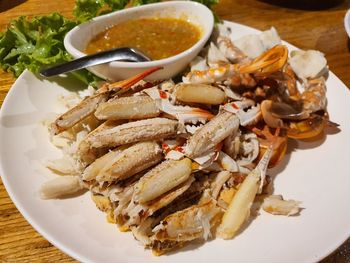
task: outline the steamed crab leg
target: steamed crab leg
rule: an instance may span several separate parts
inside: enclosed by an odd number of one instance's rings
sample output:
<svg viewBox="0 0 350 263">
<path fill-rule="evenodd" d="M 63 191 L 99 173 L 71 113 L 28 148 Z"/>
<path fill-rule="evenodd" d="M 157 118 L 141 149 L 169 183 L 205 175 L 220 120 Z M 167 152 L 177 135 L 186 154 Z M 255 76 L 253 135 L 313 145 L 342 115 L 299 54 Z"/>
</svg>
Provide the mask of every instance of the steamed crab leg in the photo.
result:
<svg viewBox="0 0 350 263">
<path fill-rule="evenodd" d="M 194 133 L 192 137 L 188 141 L 185 151 L 186 155 L 191 158 L 195 158 L 200 156 L 206 153 L 213 148 L 227 137 L 236 130 L 238 129 L 239 125 L 239 120 L 235 113 L 224 111 L 217 115 L 210 121 Z"/>
<path fill-rule="evenodd" d="M 52 133 L 56 135 L 61 132 L 70 128 L 94 112 L 100 103 L 107 101 L 110 95 L 109 91 L 114 91 L 117 89 L 122 89 L 127 90 L 135 84 L 150 74 L 160 69 L 161 68 L 157 67 L 146 71 L 135 76 L 129 79 L 112 84 L 107 84 L 99 90 L 97 94 L 91 96 L 85 99 L 80 103 L 65 113 L 58 117 L 52 125 L 51 128 Z"/>
<path fill-rule="evenodd" d="M 51 132 L 55 135 L 74 126 L 76 124 L 94 112 L 97 107 L 101 102 L 105 102 L 108 98 L 108 93 L 98 93 L 85 99 L 77 105 L 57 118 L 53 124 L 52 122 L 51 128 Z"/>
<path fill-rule="evenodd" d="M 107 181 L 107 182 L 123 180 L 132 176 L 160 162 L 163 158 L 162 152 L 160 146 L 155 142 L 140 142 L 120 152 L 120 153 L 116 160 L 109 166 L 105 166 L 100 172 L 96 179 L 99 181 Z"/>
<path fill-rule="evenodd" d="M 160 255 L 168 250 L 161 246 L 162 243 L 173 242 L 175 243 L 167 249 L 169 250 L 176 247 L 182 243 L 200 238 L 207 240 L 211 235 L 211 231 L 214 225 L 215 226 L 221 215 L 221 209 L 216 204 L 215 200 L 210 200 L 207 202 L 202 204 L 194 205 L 186 209 L 179 211 L 168 216 L 157 226 L 153 229 L 154 235 L 151 239 L 153 244 L 151 246 L 153 251 L 156 255 Z"/>
<path fill-rule="evenodd" d="M 226 96 L 224 92 L 218 88 L 210 85 L 200 84 L 192 84 L 180 83 L 175 86 L 175 95 L 176 99 L 183 102 L 192 103 L 199 103 L 204 104 L 217 105 L 221 104 L 226 100 Z"/>
<path fill-rule="evenodd" d="M 233 198 L 230 204 L 223 217 L 220 225 L 217 231 L 217 234 L 224 239 L 228 239 L 233 238 L 242 225 L 249 215 L 251 207 L 256 195 L 259 191 L 264 181 L 269 161 L 271 157 L 272 151 L 272 146 L 270 146 L 256 167 L 244 180 L 242 184 Z"/>
<path fill-rule="evenodd" d="M 161 149 L 157 143 L 153 142 L 139 142 L 123 150 L 112 151 L 101 157 L 87 167 L 83 173 L 83 178 L 86 180 L 96 179 L 97 181 L 104 182 L 120 181 L 130 177 L 160 162 L 163 157 Z"/>
<path fill-rule="evenodd" d="M 156 117 L 160 114 L 160 110 L 157 106 L 156 101 L 147 96 L 134 96 L 132 97 L 125 97 L 117 98 L 108 102 L 100 103 L 96 110 L 95 115 L 98 119 L 103 120 L 131 119 L 142 119 Z"/>
<path fill-rule="evenodd" d="M 144 175 L 135 186 L 135 200 L 141 203 L 145 203 L 151 201 L 172 189 L 182 183 L 189 179 L 192 172 L 192 163 L 190 159 L 186 158 L 178 161 L 176 160 L 167 160 L 163 162 Z"/>
<path fill-rule="evenodd" d="M 116 146 L 141 141 L 153 140 L 157 140 L 169 137 L 175 136 L 179 132 L 179 122 L 165 118 L 152 118 L 148 119 L 142 120 L 126 123 L 102 130 L 93 134 L 92 136 L 88 136 L 83 142 L 88 145 L 92 148 L 96 148 L 107 147 L 112 148 Z"/>
</svg>

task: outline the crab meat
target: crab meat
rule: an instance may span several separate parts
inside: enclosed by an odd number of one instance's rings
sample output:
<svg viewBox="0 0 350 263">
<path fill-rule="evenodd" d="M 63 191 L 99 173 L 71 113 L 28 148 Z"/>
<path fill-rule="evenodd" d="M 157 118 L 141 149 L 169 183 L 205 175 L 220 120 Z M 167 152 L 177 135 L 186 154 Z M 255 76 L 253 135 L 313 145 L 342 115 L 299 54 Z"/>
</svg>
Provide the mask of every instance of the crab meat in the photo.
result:
<svg viewBox="0 0 350 263">
<path fill-rule="evenodd" d="M 175 188 L 170 191 L 151 201 L 145 204 L 138 203 L 135 199 L 132 199 L 129 204 L 126 208 L 122 210 L 122 216 L 128 219 L 123 223 L 124 227 L 129 227 L 134 226 L 140 224 L 151 216 L 156 212 L 162 208 L 167 206 L 180 196 L 186 192 L 190 187 L 194 180 L 191 176 L 189 179 Z"/>
<path fill-rule="evenodd" d="M 211 230 L 216 224 L 221 215 L 221 210 L 213 199 L 208 202 L 200 205 L 195 205 L 181 211 L 179 211 L 166 217 L 160 224 L 153 229 L 154 235 L 151 240 L 162 242 L 167 241 L 172 241 L 181 242 L 188 241 L 200 238 L 207 240 L 211 235 Z"/>
<path fill-rule="evenodd" d="M 206 59 L 200 56 L 195 57 L 191 62 L 190 65 L 191 71 L 194 70 L 204 70 L 208 69 L 208 66 L 206 62 Z"/>
<path fill-rule="evenodd" d="M 96 117 L 101 120 L 108 120 L 131 119 L 144 119 L 148 118 L 157 117 L 160 113 L 158 108 L 156 102 L 147 96 L 134 96 L 132 97 L 123 97 L 112 100 L 104 103 L 100 103 L 95 112 Z"/>
<path fill-rule="evenodd" d="M 256 134 L 252 133 L 248 133 L 240 136 L 240 137 L 242 141 L 240 144 L 240 156 L 237 160 L 237 164 L 240 166 L 250 166 L 257 157 L 258 157 L 259 153 L 259 142 Z"/>
<path fill-rule="evenodd" d="M 229 62 L 226 58 L 216 46 L 213 42 L 211 42 L 209 48 L 207 58 L 209 66 L 212 67 L 224 64 L 228 64 Z"/>
<path fill-rule="evenodd" d="M 175 136 L 178 132 L 179 124 L 177 121 L 164 118 L 151 118 L 143 120 L 131 122 L 123 124 L 96 132 L 92 136 L 88 136 L 85 141 L 92 147 L 96 148 L 107 147 L 111 148 L 116 146 L 140 141 L 153 140 L 157 140 L 169 137 Z"/>
<path fill-rule="evenodd" d="M 186 158 L 178 161 L 176 160 L 167 160 L 163 162 L 144 175 L 135 186 L 135 200 L 141 203 L 145 203 L 151 201 L 172 189 L 182 183 L 189 179 L 192 171 L 192 163 L 190 159 Z"/>
<path fill-rule="evenodd" d="M 233 238 L 244 222 L 249 216 L 251 207 L 256 195 L 262 187 L 264 180 L 269 161 L 271 157 L 272 148 L 270 147 L 265 153 L 263 157 L 260 161 L 256 168 L 246 177 L 231 201 L 228 208 L 225 213 L 223 217 L 220 225 L 217 231 L 218 236 L 222 238 L 227 239 Z"/>
<path fill-rule="evenodd" d="M 291 52 L 291 57 L 289 60 L 290 65 L 298 77 L 302 79 L 315 78 L 322 74 L 327 67 L 327 61 L 323 53 L 315 50 L 309 50 L 307 51 L 300 50 Z"/>
<path fill-rule="evenodd" d="M 225 93 L 220 89 L 210 85 L 202 84 L 191 84 L 181 83 L 175 86 L 175 96 L 177 100 L 189 103 L 196 103 L 216 105 L 222 104 L 225 101 L 226 97 Z"/>
<path fill-rule="evenodd" d="M 281 40 L 275 28 L 273 27 L 269 28 L 271 29 L 262 32 L 259 36 L 260 40 L 261 40 L 265 50 L 269 49 L 281 43 Z"/>
<path fill-rule="evenodd" d="M 238 129 L 239 125 L 239 121 L 238 117 L 234 114 L 226 111 L 223 111 L 217 115 L 210 121 L 198 130 L 193 134 L 188 141 L 185 151 L 185 153 L 188 157 L 193 158 L 201 156 L 205 153 L 214 148 L 218 144 L 222 141 L 233 132 Z"/>
<path fill-rule="evenodd" d="M 156 101 L 157 101 L 159 109 L 163 112 L 168 114 L 179 120 L 181 124 L 188 123 L 205 122 L 213 117 L 213 114 L 207 111 L 200 108 L 196 108 L 187 106 L 180 106 L 174 105 L 170 102 L 171 94 L 165 91 L 161 90 L 156 88 L 151 88 L 144 91 L 146 94 Z"/>
<path fill-rule="evenodd" d="M 238 63 L 243 62 L 247 60 L 247 57 L 245 53 L 244 55 L 244 52 L 234 45 L 230 38 L 225 36 L 219 36 L 217 40 L 217 44 L 219 49 L 224 56 L 231 62 L 234 63 Z"/>
<path fill-rule="evenodd" d="M 97 181 L 104 182 L 118 181 L 123 180 L 132 176 L 160 162 L 163 158 L 161 149 L 157 143 L 153 142 L 141 142 L 133 145 L 124 150 L 120 151 L 112 163 L 106 164 L 100 171 L 97 177 L 96 176 Z"/>
<path fill-rule="evenodd" d="M 42 199 L 54 199 L 63 198 L 80 192 L 85 188 L 80 179 L 79 176 L 61 176 L 63 177 L 58 177 L 46 182 L 41 186 L 40 191 L 40 195 Z"/>
<path fill-rule="evenodd" d="M 51 126 L 51 133 L 55 135 L 73 126 L 79 122 L 93 113 L 97 107 L 101 102 L 105 102 L 108 98 L 108 94 L 104 93 L 98 93 L 85 99 L 79 104 L 60 116 L 59 116 Z"/>
<path fill-rule="evenodd" d="M 305 90 L 301 95 L 301 96 L 303 103 L 303 110 L 309 113 L 315 112 L 319 110 L 322 110 L 326 108 L 327 101 L 326 92 L 326 85 L 324 77 L 320 77 L 320 78 L 310 80 L 305 83 Z"/>
<path fill-rule="evenodd" d="M 258 35 L 246 35 L 234 41 L 234 45 L 250 58 L 253 59 L 257 57 L 262 54 L 265 50 L 264 46 Z"/>
<path fill-rule="evenodd" d="M 217 173 L 214 180 L 211 184 L 211 195 L 213 199 L 217 199 L 221 189 L 225 183 L 227 181 L 228 181 L 231 176 L 231 173 L 228 171 L 222 171 L 218 173 Z"/>
<path fill-rule="evenodd" d="M 299 201 L 291 200 L 284 200 L 282 196 L 280 195 L 272 195 L 265 198 L 262 206 L 263 210 L 269 213 L 276 215 L 282 215 L 289 216 L 298 214 L 300 211 L 300 206 L 299 208 L 300 203 Z"/>
<path fill-rule="evenodd" d="M 95 135 L 96 134 L 105 130 L 108 130 L 114 127 L 123 123 L 123 121 L 106 121 L 99 126 L 80 141 L 78 145 L 76 154 L 79 159 L 84 163 L 88 165 L 89 164 L 91 163 L 99 157 L 103 155 L 107 152 L 107 148 L 103 148 L 97 149 L 98 148 L 93 148 L 91 144 L 90 139 L 94 137 Z"/>
<path fill-rule="evenodd" d="M 239 168 L 237 162 L 228 155 L 225 153 L 221 151 L 219 154 L 217 161 L 220 165 L 222 169 L 227 170 L 225 171 L 235 172 L 239 171 Z"/>
<path fill-rule="evenodd" d="M 147 211 L 146 211 L 144 216 L 146 217 L 150 216 L 160 209 L 167 206 L 168 205 L 178 197 L 188 190 L 195 179 L 191 176 L 188 180 L 181 184 L 176 188 L 168 193 L 167 193 L 163 195 L 159 198 L 154 200 L 149 204 L 147 206 Z"/>
</svg>

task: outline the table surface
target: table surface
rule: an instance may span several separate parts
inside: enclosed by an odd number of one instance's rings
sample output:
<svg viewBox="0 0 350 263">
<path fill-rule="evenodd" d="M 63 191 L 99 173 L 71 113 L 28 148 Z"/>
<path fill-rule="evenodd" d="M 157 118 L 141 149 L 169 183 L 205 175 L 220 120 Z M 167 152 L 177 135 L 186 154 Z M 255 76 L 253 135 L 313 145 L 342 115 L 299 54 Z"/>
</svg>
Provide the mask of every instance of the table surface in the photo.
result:
<svg viewBox="0 0 350 263">
<path fill-rule="evenodd" d="M 331 70 L 350 88 L 350 76 L 348 72 L 350 68 L 350 43 L 345 31 L 343 21 L 345 13 L 350 7 L 350 0 L 313 0 L 306 0 L 302 1 L 294 0 L 260 0 L 221 0 L 215 9 L 220 18 L 240 23 L 263 30 L 273 26 L 278 30 L 281 38 L 302 49 L 314 49 L 322 51 L 326 56 Z M 72 258 L 66 255 L 52 245 L 32 228 L 18 211 L 8 195 L 0 178 L 0 262 L 76 262 Z M 75 0 L 46 1 L 38 0 L 6 0 L 0 2 L 0 32 L 4 30 L 11 20 L 21 15 L 37 15 L 46 14 L 57 11 L 70 18 Z M 322 263 L 341 263 L 350 262 L 350 238 L 339 249 L 322 261 Z M 15 80 L 10 73 L 0 71 L 0 106 Z M 306 7 L 306 1 L 311 3 Z M 331 3 L 332 7 L 326 3 Z"/>
</svg>

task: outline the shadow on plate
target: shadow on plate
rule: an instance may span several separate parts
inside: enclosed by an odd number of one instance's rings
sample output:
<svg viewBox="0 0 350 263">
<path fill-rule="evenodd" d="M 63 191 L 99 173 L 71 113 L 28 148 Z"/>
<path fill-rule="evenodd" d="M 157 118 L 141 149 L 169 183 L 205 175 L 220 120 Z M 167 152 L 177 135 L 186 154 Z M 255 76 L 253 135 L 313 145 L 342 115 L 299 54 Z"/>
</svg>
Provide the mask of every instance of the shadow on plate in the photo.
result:
<svg viewBox="0 0 350 263">
<path fill-rule="evenodd" d="M 346 0 L 259 0 L 259 1 L 274 5 L 276 5 L 282 7 L 290 8 L 302 10 L 322 10 L 336 7 L 344 3 L 344 4 L 350 1 Z"/>
<path fill-rule="evenodd" d="M 6 11 L 15 7 L 27 1 L 28 0 L 3 0 L 1 1 L 0 2 L 0 13 Z"/>
<path fill-rule="evenodd" d="M 80 91 L 86 89 L 88 85 L 74 77 L 73 75 L 69 74 L 63 74 L 58 76 L 48 77 L 50 78 L 43 77 L 38 74 L 36 74 L 36 77 L 41 81 L 48 81 L 53 82 L 69 91 L 73 92 Z"/>
</svg>

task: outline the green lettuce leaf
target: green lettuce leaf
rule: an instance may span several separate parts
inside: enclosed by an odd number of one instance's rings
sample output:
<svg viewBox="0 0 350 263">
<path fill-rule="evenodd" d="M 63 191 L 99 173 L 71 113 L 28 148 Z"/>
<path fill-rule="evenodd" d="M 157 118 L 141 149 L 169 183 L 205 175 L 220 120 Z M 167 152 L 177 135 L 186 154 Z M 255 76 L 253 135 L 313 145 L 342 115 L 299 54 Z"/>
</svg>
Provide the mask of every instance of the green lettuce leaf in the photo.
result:
<svg viewBox="0 0 350 263">
<path fill-rule="evenodd" d="M 73 13 L 77 21 L 81 23 L 89 20 L 99 15 L 104 14 L 123 9 L 127 6 L 135 6 L 161 2 L 165 0 L 76 0 L 75 7 Z M 210 9 L 220 1 L 218 0 L 193 0 L 193 1 L 201 3 L 205 5 Z M 215 12 L 214 15 L 216 17 Z"/>
<path fill-rule="evenodd" d="M 67 52 L 64 47 L 63 40 L 67 32 L 78 24 L 74 21 L 66 19 L 61 15 L 56 13 L 46 16 L 42 16 L 36 17 L 31 20 L 25 17 L 20 17 L 10 23 L 7 30 L 0 35 L 0 65 L 4 70 L 12 72 L 17 78 L 26 68 L 34 73 L 38 73 L 42 68 L 61 63 L 71 60 L 71 56 Z M 86 70 L 79 72 L 74 74 L 80 77 L 78 78 L 86 83 L 95 82 L 98 78 Z"/>
<path fill-rule="evenodd" d="M 97 16 L 101 11 L 105 4 L 105 0 L 77 0 L 75 4 L 75 7 L 73 11 L 73 14 L 78 22 L 81 23 L 89 20 Z"/>
</svg>

